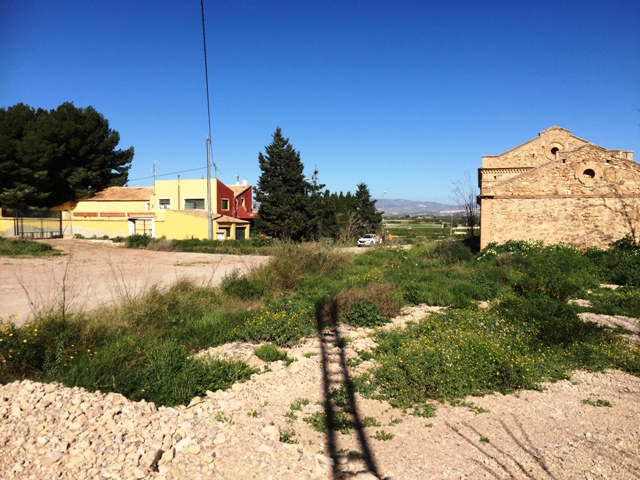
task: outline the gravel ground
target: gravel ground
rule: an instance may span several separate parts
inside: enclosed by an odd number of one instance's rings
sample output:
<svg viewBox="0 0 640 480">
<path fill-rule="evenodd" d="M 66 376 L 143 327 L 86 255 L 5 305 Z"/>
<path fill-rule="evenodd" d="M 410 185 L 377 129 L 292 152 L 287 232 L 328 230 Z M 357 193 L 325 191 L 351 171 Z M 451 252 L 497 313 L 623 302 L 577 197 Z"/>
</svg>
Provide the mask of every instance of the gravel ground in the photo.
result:
<svg viewBox="0 0 640 480">
<path fill-rule="evenodd" d="M 225 392 L 209 392 L 186 407 L 166 408 L 143 402 L 131 402 L 122 396 L 27 381 L 0 386 L 0 479 L 166 478 L 171 479 L 322 479 L 326 478 L 465 479 L 610 479 L 640 479 L 640 378 L 616 371 L 594 374 L 576 371 L 572 379 L 544 385 L 543 390 L 466 399 L 468 407 L 440 405 L 434 418 L 422 418 L 406 415 L 383 402 L 355 397 L 357 418 L 371 417 L 379 424 L 332 435 L 316 432 L 303 418 L 321 412 L 326 390 L 345 381 L 344 359 L 355 355 L 355 351 L 372 346 L 369 331 L 344 326 L 338 334 L 354 340 L 342 350 L 335 346 L 336 332 L 330 332 L 288 350 L 289 356 L 298 360 L 287 366 L 278 361 L 267 366 L 253 355 L 254 345 L 230 344 L 200 354 L 243 359 L 263 372 Z M 166 284 L 186 276 L 204 284 L 214 284 L 234 269 L 246 269 L 267 260 L 260 257 L 239 257 L 128 250 L 102 243 L 61 240 L 54 244 L 70 254 L 62 257 L 30 259 L 0 259 L 0 318 L 16 315 L 22 324 L 34 310 L 55 302 L 62 283 L 66 284 L 76 308 L 92 308 L 144 290 L 154 283 Z M 638 341 L 639 323 L 634 319 L 583 314 L 583 319 L 626 328 L 630 341 Z M 422 317 L 432 309 L 414 306 L 393 321 L 396 325 Z M 595 406 L 599 400 L 608 402 L 611 406 Z M 301 410 L 290 408 L 297 401 Z"/>
<path fill-rule="evenodd" d="M 468 407 L 440 405 L 434 418 L 422 418 L 406 415 L 382 402 L 356 397 L 357 418 L 373 417 L 379 425 L 330 436 L 315 431 L 302 418 L 321 411 L 325 385 L 336 385 L 345 379 L 340 360 L 372 344 L 368 330 L 343 327 L 339 335 L 348 335 L 354 341 L 342 350 L 335 346 L 335 332 L 326 331 L 324 335 L 287 350 L 296 361 L 287 366 L 278 361 L 268 367 L 253 355 L 254 345 L 231 344 L 204 351 L 201 355 L 242 358 L 263 372 L 225 392 L 209 392 L 186 407 L 166 408 L 143 402 L 133 403 L 121 396 L 28 382 L 0 386 L 0 479 L 109 478 L 323 479 L 328 478 L 463 479 L 640 479 L 640 378 L 616 371 L 597 374 L 576 371 L 572 379 L 544 385 L 542 391 L 523 391 L 516 395 L 494 395 L 466 399 Z M 412 308 L 393 321 L 397 325 L 422 316 L 428 309 Z M 594 407 L 598 400 L 609 402 L 611 406 Z M 290 408 L 297 401 L 301 410 Z"/>
</svg>

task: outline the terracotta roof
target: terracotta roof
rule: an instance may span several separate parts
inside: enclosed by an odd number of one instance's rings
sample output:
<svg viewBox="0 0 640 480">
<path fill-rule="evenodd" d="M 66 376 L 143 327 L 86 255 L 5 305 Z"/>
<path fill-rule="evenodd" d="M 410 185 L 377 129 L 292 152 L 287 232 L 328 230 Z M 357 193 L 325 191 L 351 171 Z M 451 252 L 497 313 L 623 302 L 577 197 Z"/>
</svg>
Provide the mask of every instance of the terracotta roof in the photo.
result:
<svg viewBox="0 0 640 480">
<path fill-rule="evenodd" d="M 218 215 L 220 216 L 215 216 L 211 219 L 219 223 L 229 223 L 244 224 L 248 224 L 249 222 L 245 220 L 237 218 L 230 217 L 225 215 Z"/>
<path fill-rule="evenodd" d="M 251 186 L 247 185 L 227 185 L 227 187 L 231 189 L 236 197 L 241 194 L 247 190 L 251 188 Z"/>
<path fill-rule="evenodd" d="M 49 209 L 51 211 L 70 211 L 74 210 L 77 204 L 77 201 L 68 201 L 60 205 L 56 206 L 55 206 Z"/>
<path fill-rule="evenodd" d="M 154 187 L 110 187 L 98 193 L 93 197 L 86 200 L 90 201 L 149 201 L 154 192 Z"/>
</svg>

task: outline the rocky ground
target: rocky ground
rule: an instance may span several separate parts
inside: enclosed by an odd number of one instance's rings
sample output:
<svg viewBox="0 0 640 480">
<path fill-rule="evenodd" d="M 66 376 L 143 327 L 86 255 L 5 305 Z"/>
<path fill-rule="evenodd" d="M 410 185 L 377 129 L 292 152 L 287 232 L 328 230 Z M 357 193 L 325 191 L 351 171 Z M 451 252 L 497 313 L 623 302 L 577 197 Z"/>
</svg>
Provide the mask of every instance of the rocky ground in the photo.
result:
<svg viewBox="0 0 640 480">
<path fill-rule="evenodd" d="M 373 344 L 366 330 L 346 327 L 341 332 L 331 332 L 288 350 L 288 355 L 296 360 L 288 365 L 278 362 L 266 365 L 253 355 L 254 345 L 230 344 L 200 354 L 242 358 L 261 371 L 245 383 L 235 385 L 228 391 L 209 392 L 186 407 L 166 408 L 143 402 L 131 402 L 122 396 L 27 381 L 0 386 L 0 479 L 104 479 L 160 478 L 175 479 L 275 479 L 373 478 L 417 479 L 640 479 L 640 378 L 614 371 L 598 374 L 576 372 L 571 380 L 546 385 L 542 391 L 525 391 L 515 395 L 495 395 L 467 399 L 464 407 L 438 406 L 436 418 L 422 418 L 406 415 L 385 403 L 356 397 L 358 419 L 370 417 L 378 424 L 332 435 L 317 432 L 303 419 L 321 411 L 326 389 L 344 381 L 344 359 Z M 426 309 L 412 308 L 393 321 L 397 324 L 424 316 Z M 354 341 L 342 349 L 336 346 L 336 335 L 348 336 Z M 638 321 L 626 318 L 626 322 L 638 333 Z M 598 406 L 598 400 L 607 402 L 612 406 Z"/>
</svg>

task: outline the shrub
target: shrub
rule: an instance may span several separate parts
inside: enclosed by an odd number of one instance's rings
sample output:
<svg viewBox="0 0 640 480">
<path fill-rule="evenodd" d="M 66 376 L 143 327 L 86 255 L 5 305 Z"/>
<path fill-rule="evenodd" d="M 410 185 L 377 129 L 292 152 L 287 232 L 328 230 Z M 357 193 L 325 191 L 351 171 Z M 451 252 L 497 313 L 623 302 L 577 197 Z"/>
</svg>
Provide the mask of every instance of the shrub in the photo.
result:
<svg viewBox="0 0 640 480">
<path fill-rule="evenodd" d="M 287 353 L 278 349 L 276 345 L 270 344 L 266 344 L 254 349 L 254 354 L 261 360 L 265 362 L 273 362 L 287 359 Z"/>
<path fill-rule="evenodd" d="M 379 314 L 377 307 L 371 302 L 356 301 L 353 305 L 350 310 L 343 318 L 344 322 L 355 327 L 367 327 L 367 328 L 380 326 L 389 322 L 389 319 L 385 318 Z"/>
<path fill-rule="evenodd" d="M 214 391 L 229 388 L 233 383 L 247 379 L 254 371 L 242 362 L 234 361 L 214 360 L 207 362 L 189 357 L 185 348 L 173 340 L 167 340 L 142 351 L 143 355 L 133 353 L 142 346 L 130 339 L 114 341 L 104 347 L 98 356 L 90 357 L 84 356 L 74 363 L 64 377 L 64 383 L 69 386 L 82 386 L 90 390 L 117 391 L 135 401 L 143 399 L 162 405 L 170 406 L 186 404 L 195 396 L 204 395 L 207 390 Z M 117 362 L 119 368 L 115 370 L 108 364 Z"/>
<path fill-rule="evenodd" d="M 597 287 L 599 283 L 598 270 L 588 258 L 575 248 L 566 245 L 558 244 L 543 246 L 541 242 L 509 241 L 502 245 L 493 244 L 484 249 L 478 258 L 480 266 L 485 265 L 494 265 L 499 276 L 519 294 L 526 296 L 546 295 L 559 300 L 565 300 L 583 293 L 586 289 Z"/>
<path fill-rule="evenodd" d="M 35 256 L 60 255 L 60 251 L 53 249 L 49 244 L 19 239 L 14 239 L 10 240 L 0 236 L 0 256 Z"/>
<path fill-rule="evenodd" d="M 222 291 L 227 295 L 244 300 L 256 299 L 261 297 L 265 290 L 264 286 L 257 280 L 251 280 L 242 275 L 238 271 L 234 271 L 232 274 L 224 278 L 221 285 Z"/>
<path fill-rule="evenodd" d="M 146 235 L 134 234 L 136 235 L 131 235 L 126 238 L 125 245 L 128 248 L 147 248 L 152 239 L 150 236 Z"/>
<path fill-rule="evenodd" d="M 147 329 L 152 328 L 164 329 L 186 324 L 202 317 L 207 310 L 219 305 L 220 301 L 214 290 L 196 286 L 188 280 L 180 280 L 167 289 L 162 289 L 154 285 L 143 297 L 127 300 L 124 305 L 130 318 L 131 323 Z"/>
<path fill-rule="evenodd" d="M 148 244 L 146 248 L 150 250 L 157 251 L 176 251 L 176 247 L 173 241 L 168 239 L 164 236 L 160 238 L 153 238 Z"/>
<path fill-rule="evenodd" d="M 259 278 L 269 291 L 276 294 L 285 291 L 296 290 L 307 276 L 328 276 L 341 269 L 346 257 L 334 251 L 323 248 L 317 244 L 296 245 L 292 244 L 281 244 L 269 263 L 249 273 L 248 278 L 254 280 Z"/>
<path fill-rule="evenodd" d="M 605 282 L 621 285 L 633 286 L 640 287 L 640 246 L 630 237 L 626 237 L 611 244 L 610 248 L 605 250 L 596 248 L 590 249 L 586 252 L 586 256 L 600 269 L 600 273 Z"/>
<path fill-rule="evenodd" d="M 458 263 L 469 261 L 473 258 L 474 253 L 471 247 L 467 241 L 455 239 L 447 239 L 449 240 L 444 240 L 438 243 L 434 251 L 434 256 L 443 263 L 448 265 Z"/>
<path fill-rule="evenodd" d="M 453 310 L 430 315 L 416 324 L 377 333 L 378 346 L 371 352 L 377 363 L 368 379 L 358 379 L 355 383 L 379 398 L 386 399 L 394 406 L 404 408 L 423 404 L 430 399 L 449 401 L 469 395 L 481 395 L 494 391 L 506 393 L 519 389 L 533 389 L 545 380 L 567 378 L 572 370 L 584 369 L 597 371 L 613 367 L 635 372 L 638 366 L 638 350 L 628 346 L 610 331 L 597 325 L 581 321 L 567 304 L 544 297 L 509 297 L 500 302 L 499 307 L 486 312 L 475 309 Z"/>
<path fill-rule="evenodd" d="M 590 310 L 596 313 L 612 315 L 623 315 L 636 318 L 640 318 L 640 290 L 630 287 L 623 287 L 615 290 L 603 289 L 590 293 L 586 298 L 590 301 L 592 306 Z"/>
<path fill-rule="evenodd" d="M 286 298 L 280 298 L 270 302 L 263 308 L 253 313 L 246 319 L 245 323 L 234 330 L 234 337 L 248 342 L 272 342 L 279 346 L 287 347 L 297 343 L 300 339 L 314 334 L 316 330 L 313 307 L 308 305 L 300 305 Z"/>
</svg>

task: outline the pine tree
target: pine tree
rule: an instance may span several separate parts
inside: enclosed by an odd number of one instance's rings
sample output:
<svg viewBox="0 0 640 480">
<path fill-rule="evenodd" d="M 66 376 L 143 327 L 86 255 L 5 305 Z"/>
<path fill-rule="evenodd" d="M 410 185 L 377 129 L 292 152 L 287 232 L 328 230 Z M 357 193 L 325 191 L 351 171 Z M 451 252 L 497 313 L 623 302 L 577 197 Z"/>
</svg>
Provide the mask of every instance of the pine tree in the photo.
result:
<svg viewBox="0 0 640 480">
<path fill-rule="evenodd" d="M 376 232 L 381 228 L 382 218 L 382 214 L 378 212 L 375 206 L 376 201 L 371 199 L 369 188 L 364 182 L 357 185 L 355 196 L 354 194 L 355 208 L 356 230 L 359 235 Z"/>
<path fill-rule="evenodd" d="M 331 201 L 330 194 L 327 189 L 323 194 L 322 190 L 326 185 L 318 183 L 318 170 L 316 169 L 312 175 L 311 182 L 309 189 L 309 208 L 308 212 L 309 224 L 309 231 L 307 237 L 310 240 L 318 240 L 329 237 L 336 238 L 338 234 L 338 227 L 335 209 Z"/>
<path fill-rule="evenodd" d="M 283 137 L 280 127 L 276 127 L 271 144 L 265 147 L 265 154 L 259 153 L 258 158 L 260 168 L 262 172 L 255 190 L 255 199 L 260 205 L 258 217 L 254 226 L 258 232 L 280 239 L 289 239 L 295 241 L 301 241 L 309 236 L 309 198 L 308 193 L 311 186 L 305 179 L 303 172 L 304 167 L 301 161 L 299 152 L 294 149 L 287 138 Z"/>
<path fill-rule="evenodd" d="M 110 128 L 108 120 L 92 107 L 79 108 L 68 102 L 50 111 L 33 108 L 21 103 L 6 109 L 0 107 L 0 206 L 15 208 L 37 207 L 49 208 L 71 200 L 88 198 L 106 187 L 124 185 L 127 181 L 129 168 L 134 154 L 133 146 L 125 150 L 116 149 L 120 139 L 118 132 Z"/>
</svg>

